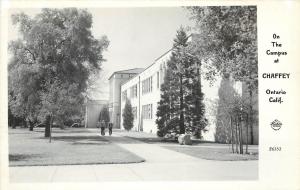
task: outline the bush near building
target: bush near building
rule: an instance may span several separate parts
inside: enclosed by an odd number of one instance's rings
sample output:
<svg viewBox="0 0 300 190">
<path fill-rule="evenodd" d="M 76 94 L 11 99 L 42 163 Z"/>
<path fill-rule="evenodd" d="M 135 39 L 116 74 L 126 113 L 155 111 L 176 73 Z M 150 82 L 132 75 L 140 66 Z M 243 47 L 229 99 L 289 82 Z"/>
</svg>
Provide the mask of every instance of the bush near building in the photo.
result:
<svg viewBox="0 0 300 190">
<path fill-rule="evenodd" d="M 123 115 L 122 113 L 123 119 L 123 123 L 124 129 L 128 131 L 132 129 L 133 128 L 133 124 L 134 116 L 133 114 L 131 102 L 128 100 L 127 99 L 125 106 L 123 110 Z"/>
</svg>

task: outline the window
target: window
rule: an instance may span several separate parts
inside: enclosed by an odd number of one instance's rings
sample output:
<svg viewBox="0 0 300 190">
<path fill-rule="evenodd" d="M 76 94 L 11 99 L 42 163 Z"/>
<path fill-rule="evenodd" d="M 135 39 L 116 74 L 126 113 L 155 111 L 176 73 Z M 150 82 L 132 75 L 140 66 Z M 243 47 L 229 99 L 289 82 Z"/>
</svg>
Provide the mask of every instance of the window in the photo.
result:
<svg viewBox="0 0 300 190">
<path fill-rule="evenodd" d="M 159 72 L 157 72 L 157 88 L 161 87 L 160 86 L 160 77 L 159 79 L 160 75 L 159 77 Z"/>
<path fill-rule="evenodd" d="M 146 94 L 147 93 L 152 92 L 152 77 L 153 76 L 149 77 L 146 79 L 142 81 L 142 94 Z"/>
<path fill-rule="evenodd" d="M 164 71 L 163 66 L 161 63 L 160 68 L 160 72 L 159 70 L 160 74 L 160 83 L 161 83 L 165 82 L 162 80 L 164 80 L 165 70 Z"/>
<path fill-rule="evenodd" d="M 137 84 L 136 84 L 131 87 L 130 88 L 130 98 L 136 98 L 137 96 Z"/>
<path fill-rule="evenodd" d="M 133 107 L 132 110 L 132 114 L 133 112 L 134 119 L 137 119 L 137 107 Z"/>
<path fill-rule="evenodd" d="M 124 90 L 122 93 L 122 100 L 126 100 L 127 98 L 127 90 Z"/>
<path fill-rule="evenodd" d="M 146 104 L 148 105 L 143 105 L 142 108 L 142 113 L 143 119 L 152 119 L 152 104 Z"/>
</svg>

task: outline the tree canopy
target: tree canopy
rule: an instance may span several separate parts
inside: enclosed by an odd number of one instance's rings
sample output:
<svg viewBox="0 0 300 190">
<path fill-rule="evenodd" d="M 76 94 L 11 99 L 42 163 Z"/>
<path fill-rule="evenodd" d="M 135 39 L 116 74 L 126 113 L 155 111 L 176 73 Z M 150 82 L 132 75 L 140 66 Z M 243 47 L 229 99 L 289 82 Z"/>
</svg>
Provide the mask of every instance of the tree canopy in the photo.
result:
<svg viewBox="0 0 300 190">
<path fill-rule="evenodd" d="M 210 78 L 213 78 L 216 73 L 212 70 L 214 69 L 223 76 L 227 77 L 229 74 L 237 81 L 245 82 L 251 90 L 257 89 L 258 80 L 257 39 L 257 17 L 256 15 L 257 11 L 255 6 L 220 6 L 216 7 L 212 6 L 210 7 L 192 7 L 188 8 L 193 18 L 197 23 L 196 28 L 198 35 L 195 35 L 193 42 L 194 50 L 198 55 L 202 55 L 206 61 L 210 60 L 213 64 L 214 67 L 210 70 Z"/>
<path fill-rule="evenodd" d="M 213 81 L 219 74 L 224 80 L 232 79 L 236 82 L 241 82 L 242 86 L 242 94 L 236 94 L 233 99 L 235 101 L 230 101 L 225 104 L 220 101 L 220 106 L 223 110 L 219 113 L 227 113 L 226 117 L 231 116 L 228 118 L 235 119 L 236 126 L 239 126 L 241 131 L 243 122 L 246 121 L 246 128 L 248 132 L 248 124 L 250 128 L 250 143 L 253 144 L 253 123 L 255 123 L 255 112 L 254 108 L 257 102 L 258 77 L 257 41 L 257 11 L 256 6 L 211 6 L 209 7 L 189 7 L 188 9 L 196 23 L 196 27 L 197 35 L 194 36 L 191 50 L 196 54 L 202 57 L 204 66 L 207 68 L 206 79 Z M 246 119 L 242 122 L 240 114 L 246 114 Z M 226 90 L 219 94 L 226 97 Z M 242 145 L 242 135 L 240 139 Z M 231 125 L 234 123 L 230 121 Z"/>
<path fill-rule="evenodd" d="M 9 49 L 12 55 L 9 65 L 9 105 L 14 115 L 22 115 L 31 121 L 35 116 L 40 120 L 49 114 L 55 116 L 55 120 L 61 123 L 66 117 L 76 114 L 80 114 L 81 110 L 80 106 L 83 103 L 84 95 L 88 85 L 88 80 L 91 75 L 96 74 L 101 70 L 101 65 L 105 60 L 102 54 L 108 47 L 109 41 L 105 35 L 100 39 L 95 39 L 91 32 L 92 22 L 92 16 L 87 10 L 72 8 L 66 8 L 64 9 L 44 9 L 38 14 L 32 18 L 23 13 L 12 15 L 13 24 L 18 26 L 19 30 L 19 39 L 10 42 Z"/>
</svg>

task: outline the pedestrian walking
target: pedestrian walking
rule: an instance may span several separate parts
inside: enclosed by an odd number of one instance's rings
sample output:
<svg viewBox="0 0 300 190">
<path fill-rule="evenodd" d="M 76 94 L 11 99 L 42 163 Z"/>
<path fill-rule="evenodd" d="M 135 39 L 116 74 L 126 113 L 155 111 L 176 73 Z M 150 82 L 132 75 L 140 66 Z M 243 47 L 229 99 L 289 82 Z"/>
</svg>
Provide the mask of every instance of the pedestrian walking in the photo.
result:
<svg viewBox="0 0 300 190">
<path fill-rule="evenodd" d="M 112 133 L 113 123 L 109 122 L 108 124 L 109 134 L 111 137 Z"/>
<path fill-rule="evenodd" d="M 100 124 L 101 131 L 101 135 L 104 136 L 105 134 L 105 123 L 103 119 Z"/>
</svg>

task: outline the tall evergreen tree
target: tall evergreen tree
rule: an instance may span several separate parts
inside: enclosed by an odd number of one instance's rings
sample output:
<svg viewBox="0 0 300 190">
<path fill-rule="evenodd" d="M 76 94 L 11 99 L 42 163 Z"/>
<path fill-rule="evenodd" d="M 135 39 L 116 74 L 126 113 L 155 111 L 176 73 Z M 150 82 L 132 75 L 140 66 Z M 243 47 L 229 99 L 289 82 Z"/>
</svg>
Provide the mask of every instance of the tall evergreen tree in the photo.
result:
<svg viewBox="0 0 300 190">
<path fill-rule="evenodd" d="M 160 137 L 162 137 L 166 134 L 167 130 L 167 125 L 171 118 L 172 112 L 172 104 L 173 106 L 171 99 L 172 101 L 171 88 L 171 73 L 170 69 L 166 69 L 166 72 L 164 77 L 164 81 L 162 85 L 161 86 L 161 96 L 160 100 L 158 104 L 156 116 L 157 116 L 156 123 L 158 127 L 157 135 Z"/>
<path fill-rule="evenodd" d="M 175 93 L 178 95 L 179 99 L 179 109 L 177 109 L 179 117 L 179 124 L 180 134 L 184 134 L 185 132 L 185 122 L 184 113 L 186 105 L 184 103 L 184 92 L 185 92 L 184 88 L 186 81 L 186 77 L 184 72 L 186 68 L 186 63 L 182 58 L 181 50 L 188 45 L 188 37 L 186 33 L 182 27 L 177 31 L 176 37 L 174 40 L 174 49 L 171 56 L 169 63 L 168 61 L 168 66 L 172 71 L 174 75 L 173 80 L 173 84 L 174 86 L 178 85 L 179 89 L 174 89 Z"/>
<path fill-rule="evenodd" d="M 124 129 L 128 131 L 132 129 L 133 128 L 134 114 L 133 116 L 132 106 L 130 100 L 127 100 L 125 104 L 125 107 L 124 107 L 122 115 L 123 119 L 123 123 Z"/>
<path fill-rule="evenodd" d="M 205 110 L 203 102 L 203 94 L 201 91 L 200 60 L 195 56 L 190 53 L 188 38 L 183 28 L 180 28 L 177 32 L 176 38 L 174 40 L 174 46 L 172 54 L 169 61 L 167 63 L 168 68 L 166 74 L 164 83 L 162 86 L 161 100 L 159 103 L 157 115 L 158 135 L 163 136 L 171 130 L 176 131 L 175 127 L 179 126 L 179 130 L 178 133 L 182 134 L 188 132 L 196 132 L 196 136 L 201 136 L 201 131 L 205 129 L 207 122 L 204 116 Z M 177 122 L 177 126 L 173 125 Z"/>
</svg>

